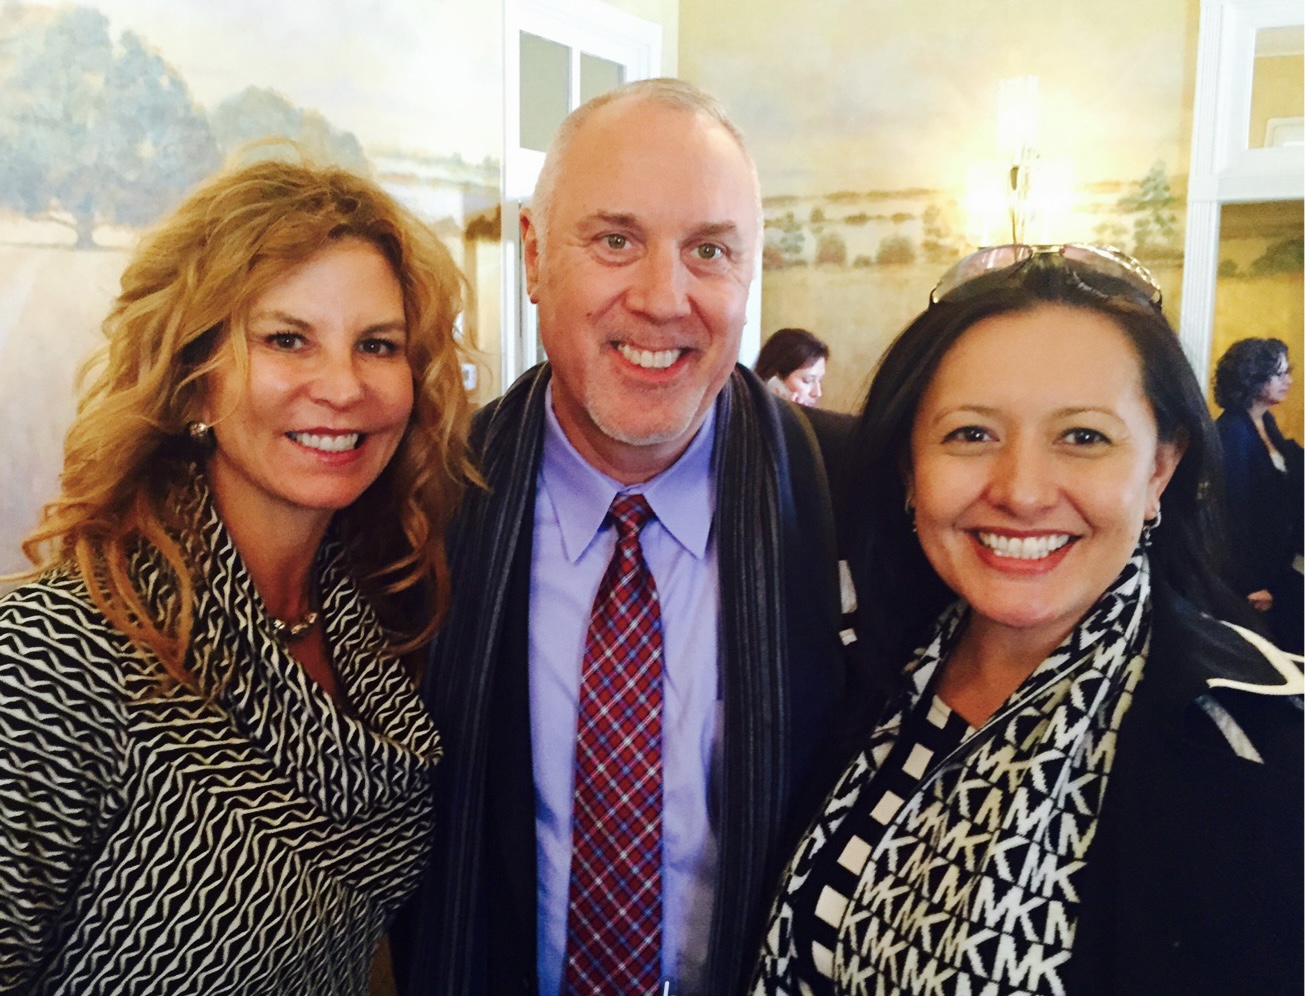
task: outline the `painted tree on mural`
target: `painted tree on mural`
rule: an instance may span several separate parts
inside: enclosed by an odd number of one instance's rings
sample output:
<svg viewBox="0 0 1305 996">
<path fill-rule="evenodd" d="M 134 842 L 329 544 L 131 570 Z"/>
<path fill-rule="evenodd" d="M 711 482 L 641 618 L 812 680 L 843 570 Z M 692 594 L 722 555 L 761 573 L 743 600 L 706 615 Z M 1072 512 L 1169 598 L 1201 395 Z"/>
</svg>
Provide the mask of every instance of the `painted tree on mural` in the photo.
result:
<svg viewBox="0 0 1305 996">
<path fill-rule="evenodd" d="M 783 217 L 776 219 L 767 219 L 765 223 L 766 237 L 763 249 L 763 268 L 768 269 L 781 269 L 792 266 L 806 265 L 803 256 L 805 236 L 801 223 L 795 219 L 793 212 L 787 212 Z"/>
<path fill-rule="evenodd" d="M 921 253 L 925 261 L 937 265 L 950 262 L 960 254 L 960 249 L 955 243 L 955 237 L 943 208 L 936 204 L 929 204 L 922 214 L 922 232 Z"/>
<path fill-rule="evenodd" d="M 294 143 L 300 152 L 313 162 L 332 163 L 365 174 L 370 173 L 371 165 L 358 139 L 351 132 L 336 130 L 321 113 L 297 107 L 275 90 L 249 86 L 237 95 L 222 102 L 212 114 L 211 122 L 214 135 L 223 153 L 229 153 L 270 136 L 278 136 Z M 268 155 L 279 154 L 275 143 L 267 146 Z"/>
<path fill-rule="evenodd" d="M 1121 209 L 1134 215 L 1133 226 L 1134 253 L 1149 259 L 1166 258 L 1181 255 L 1176 208 L 1179 202 L 1172 192 L 1164 163 L 1156 162 L 1138 184 L 1138 191 L 1121 199 L 1118 205 Z"/>
<path fill-rule="evenodd" d="M 1305 238 L 1296 236 L 1286 239 L 1276 241 L 1269 246 L 1262 255 L 1254 260 L 1251 265 L 1251 273 L 1255 276 L 1269 276 L 1285 273 L 1299 273 L 1305 266 Z"/>
<path fill-rule="evenodd" d="M 907 265 L 915 263 L 917 258 L 916 251 L 909 237 L 899 234 L 894 234 L 885 237 L 881 242 L 874 261 L 879 265 Z"/>
<path fill-rule="evenodd" d="M 5 8 L 6 27 L 0 35 L 5 56 L 0 62 L 0 203 L 32 217 L 65 223 L 76 231 L 78 247 L 93 246 L 95 225 L 110 223 L 142 225 L 176 202 L 189 187 L 220 164 L 219 152 L 202 111 L 193 101 L 183 80 L 135 34 L 126 30 L 115 43 L 104 15 L 85 6 L 57 9 L 11 6 Z"/>
<path fill-rule="evenodd" d="M 845 266 L 847 261 L 847 251 L 846 244 L 842 236 L 835 232 L 824 232 L 819 235 L 817 242 L 815 262 L 819 265 L 828 266 Z"/>
</svg>

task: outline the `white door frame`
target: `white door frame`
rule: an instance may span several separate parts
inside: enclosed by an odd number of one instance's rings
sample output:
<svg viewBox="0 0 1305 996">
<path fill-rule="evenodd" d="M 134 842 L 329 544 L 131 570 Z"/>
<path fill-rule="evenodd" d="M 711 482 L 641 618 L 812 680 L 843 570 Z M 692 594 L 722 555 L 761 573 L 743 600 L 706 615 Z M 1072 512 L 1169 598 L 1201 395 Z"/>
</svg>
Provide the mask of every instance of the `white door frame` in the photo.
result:
<svg viewBox="0 0 1305 996">
<path fill-rule="evenodd" d="M 1202 0 L 1201 5 L 1180 320 L 1180 338 L 1201 385 L 1208 384 L 1218 264 L 1222 204 L 1302 199 L 1305 194 L 1305 161 L 1299 148 L 1249 148 L 1250 114 L 1257 32 L 1262 28 L 1301 25 L 1305 17 L 1300 0 Z"/>
<path fill-rule="evenodd" d="M 579 59 L 582 51 L 623 65 L 627 81 L 658 76 L 662 68 L 662 26 L 623 12 L 599 0 L 505 0 L 504 21 L 505 55 L 503 184 L 501 191 L 502 225 L 502 348 L 501 383 L 504 390 L 535 361 L 536 326 L 532 307 L 523 288 L 519 220 L 520 207 L 528 203 L 544 159 L 543 153 L 518 147 L 520 124 L 520 32 L 526 32 L 569 46 L 572 54 L 571 91 L 568 106 L 573 109 L 580 103 Z"/>
</svg>

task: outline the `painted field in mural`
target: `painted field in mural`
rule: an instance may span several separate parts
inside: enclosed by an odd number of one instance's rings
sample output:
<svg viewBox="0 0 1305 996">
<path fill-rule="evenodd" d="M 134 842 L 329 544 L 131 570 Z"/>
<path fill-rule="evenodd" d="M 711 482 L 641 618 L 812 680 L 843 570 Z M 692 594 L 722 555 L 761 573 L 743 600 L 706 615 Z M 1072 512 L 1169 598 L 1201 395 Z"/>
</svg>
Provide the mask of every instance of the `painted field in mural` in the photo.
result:
<svg viewBox="0 0 1305 996">
<path fill-rule="evenodd" d="M 484 238 L 496 239 L 501 139 L 501 13 L 471 0 L 381 0 L 363 5 L 337 0 L 316 2 L 306 32 L 304 6 L 226 0 L 219 4 L 179 4 L 164 0 L 104 0 L 92 5 L 6 4 L 0 14 L 0 431 L 0 574 L 26 566 L 17 546 L 56 487 L 63 435 L 72 416 L 74 371 L 98 343 L 98 329 L 136 234 L 178 202 L 195 183 L 236 155 L 302 155 L 370 175 L 431 223 L 462 262 Z"/>
</svg>

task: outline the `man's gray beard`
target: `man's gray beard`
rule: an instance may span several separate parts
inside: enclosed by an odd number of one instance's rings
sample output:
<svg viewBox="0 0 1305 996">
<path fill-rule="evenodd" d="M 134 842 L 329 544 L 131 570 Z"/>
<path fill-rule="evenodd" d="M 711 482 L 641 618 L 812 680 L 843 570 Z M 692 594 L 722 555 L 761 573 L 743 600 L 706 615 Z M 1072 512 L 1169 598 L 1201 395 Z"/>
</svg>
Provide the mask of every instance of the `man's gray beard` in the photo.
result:
<svg viewBox="0 0 1305 996">
<path fill-rule="evenodd" d="M 697 405 L 689 406 L 684 418 L 674 426 L 640 436 L 630 434 L 609 423 L 602 413 L 606 411 L 606 406 L 592 403 L 591 399 L 586 398 L 586 411 L 590 418 L 602 433 L 609 438 L 626 445 L 635 446 L 654 446 L 674 441 L 686 433 L 697 415 Z"/>
</svg>

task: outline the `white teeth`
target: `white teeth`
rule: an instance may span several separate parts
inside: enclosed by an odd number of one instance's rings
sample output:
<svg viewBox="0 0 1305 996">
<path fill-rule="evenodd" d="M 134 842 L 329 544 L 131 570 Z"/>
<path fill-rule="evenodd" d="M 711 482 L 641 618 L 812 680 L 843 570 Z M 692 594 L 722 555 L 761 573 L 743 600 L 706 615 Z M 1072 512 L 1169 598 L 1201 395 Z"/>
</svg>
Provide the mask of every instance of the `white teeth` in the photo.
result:
<svg viewBox="0 0 1305 996">
<path fill-rule="evenodd" d="M 1072 537 L 1068 534 L 1060 534 L 1018 538 L 983 532 L 976 533 L 982 545 L 1000 557 L 1025 560 L 1033 560 L 1045 558 L 1071 541 Z"/>
<path fill-rule="evenodd" d="M 326 452 L 342 452 L 356 448 L 360 439 L 360 434 L 355 432 L 339 435 L 325 435 L 295 432 L 290 432 L 289 437 L 296 442 L 306 447 Z"/>
<path fill-rule="evenodd" d="M 617 348 L 628 361 L 634 364 L 647 369 L 665 369 L 674 363 L 683 351 L 678 349 L 671 349 L 655 351 L 637 349 L 621 342 Z"/>
</svg>

